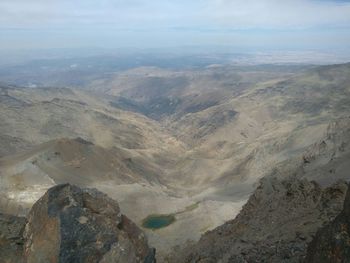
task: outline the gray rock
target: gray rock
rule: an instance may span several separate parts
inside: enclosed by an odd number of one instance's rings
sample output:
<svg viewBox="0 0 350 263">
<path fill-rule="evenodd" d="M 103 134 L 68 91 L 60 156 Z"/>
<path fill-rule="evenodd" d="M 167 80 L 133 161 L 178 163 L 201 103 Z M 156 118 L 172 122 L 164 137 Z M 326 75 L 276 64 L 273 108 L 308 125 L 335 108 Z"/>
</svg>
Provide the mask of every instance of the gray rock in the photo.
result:
<svg viewBox="0 0 350 263">
<path fill-rule="evenodd" d="M 203 235 L 198 243 L 183 249 L 169 256 L 171 262 L 224 262 L 237 263 L 243 262 L 292 263 L 303 262 L 306 255 L 307 246 L 318 229 L 335 218 L 341 211 L 347 188 L 346 182 L 340 182 L 324 190 L 316 183 L 298 179 L 293 177 L 283 180 L 272 177 L 268 177 L 261 180 L 260 186 L 256 190 L 236 218 Z"/>
<path fill-rule="evenodd" d="M 154 250 L 148 247 L 147 240 L 142 231 L 130 220 L 121 214 L 118 203 L 99 191 L 92 189 L 83 189 L 67 184 L 56 186 L 48 190 L 46 194 L 39 200 L 35 204 L 29 214 L 28 221 L 24 234 L 25 238 L 25 258 L 28 263 L 88 263 L 92 262 L 111 263 L 136 262 L 155 262 L 154 255 Z"/>
<path fill-rule="evenodd" d="M 16 216 L 1 214 L 0 212 L 0 262 L 5 263 L 24 263 L 23 254 L 23 243 L 24 245 L 23 233 L 26 223 L 26 219 L 22 217 L 16 217 Z"/>
<path fill-rule="evenodd" d="M 348 190 L 346 198 L 342 212 L 336 217 L 334 221 L 319 230 L 313 240 L 308 247 L 307 252 L 306 263 L 326 263 L 330 262 L 335 263 L 350 263 L 350 191 Z"/>
</svg>

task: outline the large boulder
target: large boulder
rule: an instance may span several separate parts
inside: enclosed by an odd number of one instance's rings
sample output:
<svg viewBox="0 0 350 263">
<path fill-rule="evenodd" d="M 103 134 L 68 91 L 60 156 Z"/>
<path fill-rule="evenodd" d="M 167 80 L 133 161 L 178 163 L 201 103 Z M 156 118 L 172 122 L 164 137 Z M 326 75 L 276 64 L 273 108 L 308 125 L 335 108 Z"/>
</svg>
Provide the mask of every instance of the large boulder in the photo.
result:
<svg viewBox="0 0 350 263">
<path fill-rule="evenodd" d="M 146 237 L 140 229 L 131 221 L 125 216 L 121 214 L 118 203 L 110 198 L 106 195 L 94 189 L 81 189 L 75 186 L 67 184 L 58 185 L 48 190 L 45 195 L 36 202 L 30 211 L 24 235 L 25 239 L 24 250 L 24 256 L 27 263 L 90 263 L 97 262 L 103 263 L 142 262 L 155 262 L 155 251 L 148 246 Z"/>
<path fill-rule="evenodd" d="M 335 263 L 350 263 L 350 191 L 348 190 L 344 204 L 344 207 L 342 211 L 331 223 L 324 227 L 319 230 L 313 240 L 308 247 L 307 252 L 307 256 L 305 262 L 310 263 L 326 263 L 330 262 Z"/>
</svg>

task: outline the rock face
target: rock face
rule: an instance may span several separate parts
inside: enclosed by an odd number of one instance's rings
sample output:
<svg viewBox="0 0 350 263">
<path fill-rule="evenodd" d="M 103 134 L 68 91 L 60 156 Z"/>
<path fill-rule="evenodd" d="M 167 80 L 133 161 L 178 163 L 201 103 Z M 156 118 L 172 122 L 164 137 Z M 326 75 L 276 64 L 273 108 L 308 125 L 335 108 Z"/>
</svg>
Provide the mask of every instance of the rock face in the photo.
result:
<svg viewBox="0 0 350 263">
<path fill-rule="evenodd" d="M 318 229 L 335 218 L 341 211 L 347 187 L 346 182 L 340 182 L 324 190 L 316 183 L 294 178 L 282 180 L 267 177 L 262 180 L 260 185 L 235 219 L 205 234 L 198 243 L 176 252 L 168 257 L 170 262 L 198 262 L 202 263 L 227 262 L 233 263 L 238 262 L 280 262 L 288 263 L 304 261 L 308 244 Z"/>
<path fill-rule="evenodd" d="M 305 262 L 308 263 L 326 263 L 330 262 L 335 263 L 350 263 L 350 191 L 348 191 L 342 212 L 328 225 L 318 231 L 312 242 L 310 244 L 307 250 L 307 256 Z"/>
<path fill-rule="evenodd" d="M 22 217 L 11 216 L 11 215 L 0 214 L 0 263 L 24 263 L 22 255 L 24 239 L 23 238 L 23 233 L 26 223 L 26 219 Z"/>
<path fill-rule="evenodd" d="M 29 214 L 25 232 L 24 257 L 27 263 L 87 263 L 98 262 L 102 263 L 143 262 L 155 262 L 155 250 L 148 247 L 146 238 L 140 229 L 125 216 L 121 214 L 118 203 L 99 191 L 92 189 L 83 189 L 67 184 L 56 186 L 48 190 L 46 194 L 38 201 L 34 205 Z"/>
</svg>

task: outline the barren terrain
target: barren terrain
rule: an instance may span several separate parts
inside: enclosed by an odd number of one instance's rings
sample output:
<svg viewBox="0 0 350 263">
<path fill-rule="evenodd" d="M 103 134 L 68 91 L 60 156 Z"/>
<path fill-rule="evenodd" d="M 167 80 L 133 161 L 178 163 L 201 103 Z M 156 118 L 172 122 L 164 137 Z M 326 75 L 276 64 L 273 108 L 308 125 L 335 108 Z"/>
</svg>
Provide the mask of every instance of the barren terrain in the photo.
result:
<svg viewBox="0 0 350 263">
<path fill-rule="evenodd" d="M 176 221 L 168 227 L 156 230 L 145 230 L 152 246 L 157 247 L 157 256 L 161 259 L 175 246 L 181 245 L 188 240 L 197 241 L 201 235 L 235 217 L 256 187 L 260 178 L 273 173 L 276 167 L 283 166 L 286 172 L 294 171 L 314 153 L 314 148 L 339 130 L 348 129 L 346 124 L 350 109 L 350 64 L 327 66 L 264 66 L 236 66 L 218 65 L 197 69 L 175 69 L 152 67 L 136 67 L 88 79 L 82 76 L 84 84 L 65 88 L 52 87 L 48 82 L 46 87 L 21 87 L 5 84 L 0 87 L 0 211 L 15 214 L 26 214 L 31 205 L 52 185 L 67 182 L 85 187 L 95 187 L 117 200 L 126 215 L 141 226 L 143 219 L 152 214 L 176 214 Z M 336 179 L 349 179 L 347 162 L 342 162 L 331 179 L 323 172 L 313 174 L 318 165 L 328 166 L 331 171 L 335 166 L 317 155 L 317 165 L 305 167 L 303 175 L 309 179 L 318 180 L 320 184 L 328 185 Z M 341 141 L 346 135 L 333 135 Z M 335 152 L 328 149 L 325 154 Z"/>
</svg>

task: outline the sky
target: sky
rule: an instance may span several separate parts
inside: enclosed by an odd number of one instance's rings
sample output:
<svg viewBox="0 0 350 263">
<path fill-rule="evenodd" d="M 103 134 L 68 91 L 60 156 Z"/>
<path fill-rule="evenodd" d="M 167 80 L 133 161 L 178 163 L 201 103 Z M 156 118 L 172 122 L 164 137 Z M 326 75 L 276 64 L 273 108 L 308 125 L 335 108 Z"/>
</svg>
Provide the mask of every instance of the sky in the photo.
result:
<svg viewBox="0 0 350 263">
<path fill-rule="evenodd" d="M 108 48 L 122 48 L 126 47 L 141 48 L 162 48 L 182 46 L 228 46 L 239 49 L 278 49 L 283 50 L 304 49 L 341 50 L 350 48 L 350 0 L 201 0 L 40 0 L 0 0 L 0 49 L 65 48 L 97 47 Z"/>
</svg>

